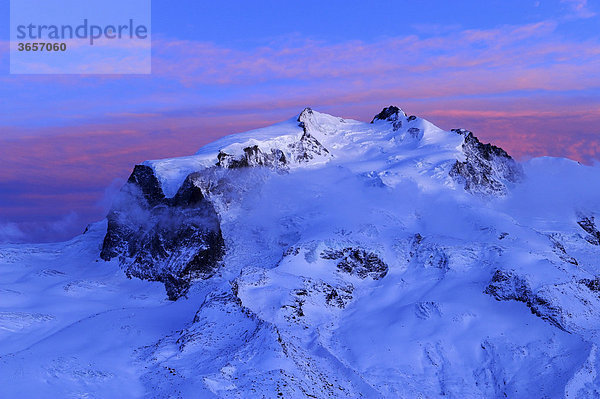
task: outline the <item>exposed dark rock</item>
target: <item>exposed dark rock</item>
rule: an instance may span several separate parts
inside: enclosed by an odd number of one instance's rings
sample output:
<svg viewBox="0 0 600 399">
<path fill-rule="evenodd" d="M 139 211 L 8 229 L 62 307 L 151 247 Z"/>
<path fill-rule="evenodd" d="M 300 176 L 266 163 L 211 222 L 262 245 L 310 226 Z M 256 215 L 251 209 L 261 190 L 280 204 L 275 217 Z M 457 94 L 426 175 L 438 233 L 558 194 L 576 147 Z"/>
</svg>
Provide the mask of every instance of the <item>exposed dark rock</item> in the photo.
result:
<svg viewBox="0 0 600 399">
<path fill-rule="evenodd" d="M 128 179 L 127 183 L 137 186 L 148 203 L 149 206 L 155 206 L 164 201 L 165 197 L 158 180 L 154 174 L 153 170 L 149 166 L 143 165 L 136 165 L 132 173 Z"/>
<path fill-rule="evenodd" d="M 304 300 L 296 298 L 293 304 L 282 305 L 281 309 L 285 309 L 289 311 L 289 315 L 284 316 L 288 321 L 293 322 L 297 322 L 301 318 L 305 316 L 303 309 Z"/>
<path fill-rule="evenodd" d="M 596 277 L 593 279 L 583 279 L 579 280 L 579 283 L 584 285 L 590 290 L 599 294 L 600 296 L 600 277 Z"/>
<path fill-rule="evenodd" d="M 310 133 L 310 128 L 318 130 L 313 120 L 314 113 L 311 108 L 306 108 L 298 117 L 299 126 L 303 128 L 303 133 L 299 141 L 289 145 L 289 149 L 291 152 L 292 160 L 296 162 L 308 162 L 317 157 L 327 157 L 331 156 L 328 150 Z"/>
<path fill-rule="evenodd" d="M 554 252 L 559 256 L 559 258 L 565 262 L 570 263 L 574 265 L 578 265 L 577 260 L 573 257 L 568 255 L 566 250 L 563 244 L 559 241 L 559 237 L 553 234 L 551 234 L 548 236 L 553 245 Z"/>
<path fill-rule="evenodd" d="M 243 149 L 243 154 L 239 155 L 235 155 L 220 151 L 217 157 L 217 161 L 216 166 L 228 169 L 234 169 L 263 166 L 278 169 L 285 169 L 290 162 L 301 163 L 309 162 L 318 157 L 331 157 L 330 153 L 314 136 L 310 134 L 309 125 L 315 126 L 311 123 L 313 112 L 310 108 L 306 108 L 300 115 L 298 119 L 299 126 L 303 128 L 303 133 L 299 140 L 288 145 L 287 148 L 271 148 L 265 149 L 261 148 L 257 145 L 247 147 Z"/>
<path fill-rule="evenodd" d="M 272 148 L 268 153 L 263 152 L 257 145 L 243 148 L 243 155 L 239 158 L 221 151 L 219 153 L 217 157 L 218 161 L 216 165 L 223 168 L 231 169 L 249 167 L 266 166 L 276 168 L 283 168 L 287 163 L 285 155 L 281 150 Z"/>
<path fill-rule="evenodd" d="M 411 137 L 417 139 L 421 137 L 422 137 L 422 133 L 421 129 L 413 127 L 412 127 L 408 129 L 407 132 Z"/>
<path fill-rule="evenodd" d="M 580 216 L 580 220 L 577 223 L 584 231 L 588 233 L 588 236 L 585 237 L 586 241 L 593 245 L 600 245 L 600 232 L 596 226 L 595 221 L 593 216 L 588 217 Z"/>
<path fill-rule="evenodd" d="M 493 296 L 498 300 L 515 300 L 523 302 L 527 302 L 529 297 L 533 296 L 533 295 L 526 281 L 513 273 L 514 272 L 500 270 L 496 270 L 489 285 L 485 288 L 485 293 Z"/>
<path fill-rule="evenodd" d="M 164 282 L 169 298 L 174 300 L 185 294 L 193 278 L 207 278 L 214 273 L 224 252 L 224 245 L 218 217 L 212 204 L 204 198 L 201 189 L 194 184 L 190 175 L 173 198 L 165 198 L 159 183 L 150 167 L 137 165 L 128 181 L 123 187 L 107 217 L 108 227 L 101 251 L 101 259 L 108 260 L 117 257 L 128 276 L 137 278 Z"/>
<path fill-rule="evenodd" d="M 310 108 L 305 108 L 300 114 L 297 120 L 300 127 L 302 127 L 305 132 L 311 133 L 316 133 L 324 135 L 328 135 L 334 131 L 329 130 L 327 126 L 323 125 L 314 111 Z M 342 118 L 339 118 L 338 121 L 343 124 L 346 121 Z"/>
<path fill-rule="evenodd" d="M 335 288 L 331 288 L 331 289 L 326 295 L 326 303 L 331 306 L 337 306 L 341 308 L 345 307 L 344 306 L 343 302 L 342 302 L 340 297 Z"/>
<path fill-rule="evenodd" d="M 349 247 L 341 250 L 324 250 L 321 255 L 322 259 L 339 260 L 336 268 L 346 273 L 357 276 L 362 279 L 369 277 L 375 280 L 383 278 L 387 273 L 389 268 L 377 255 L 359 248 L 353 248 Z"/>
<path fill-rule="evenodd" d="M 468 130 L 463 128 L 454 128 L 449 130 L 460 135 L 465 135 L 469 133 L 472 133 Z"/>
<path fill-rule="evenodd" d="M 378 120 L 392 122 L 393 126 L 393 130 L 399 130 L 402 126 L 402 121 L 407 115 L 399 108 L 395 106 L 390 106 L 383 109 L 380 113 L 375 116 L 371 122 L 373 123 Z M 402 119 L 401 116 L 401 112 L 402 114 Z"/>
<path fill-rule="evenodd" d="M 454 179 L 464 185 L 465 190 L 472 193 L 485 194 L 497 194 L 501 195 L 506 194 L 507 190 L 505 183 L 508 182 L 515 183 L 521 181 L 523 174 L 521 166 L 512 159 L 509 154 L 501 148 L 488 144 L 481 143 L 471 132 L 464 129 L 451 129 L 455 132 L 464 136 L 464 140 L 462 148 L 466 158 L 464 162 L 458 161 L 454 164 L 449 173 Z"/>
<path fill-rule="evenodd" d="M 289 145 L 294 162 L 308 162 L 317 157 L 323 157 L 330 156 L 329 152 L 316 138 L 311 135 L 304 126 L 304 132 L 299 141 Z"/>
<path fill-rule="evenodd" d="M 374 117 L 371 123 L 374 123 L 375 120 L 385 120 L 389 121 L 396 120 L 398 115 L 401 111 L 401 109 L 395 106 L 390 106 L 385 108 L 379 113 Z"/>
<path fill-rule="evenodd" d="M 287 307 L 295 309 L 298 308 L 298 302 L 303 303 L 308 298 L 323 295 L 327 306 L 344 309 L 353 298 L 354 287 L 350 284 L 343 286 L 334 286 L 322 281 L 314 282 L 309 280 L 304 282 L 306 287 L 307 288 L 294 290 L 293 294 L 294 296 L 295 305 L 287 305 Z"/>
<path fill-rule="evenodd" d="M 291 246 L 284 252 L 283 256 L 297 256 L 300 252 L 300 247 L 296 246 Z"/>
<path fill-rule="evenodd" d="M 496 270 L 489 284 L 486 288 L 484 292 L 492 296 L 499 301 L 505 301 L 512 300 L 525 303 L 533 314 L 549 322 L 560 329 L 567 332 L 561 310 L 555 307 L 547 300 L 533 292 L 529 284 L 526 279 L 517 275 L 513 271 Z"/>
<path fill-rule="evenodd" d="M 299 115 L 298 119 L 297 120 L 300 124 L 301 127 L 304 127 L 305 121 L 313 116 L 314 114 L 313 110 L 309 107 L 306 107 Z"/>
<path fill-rule="evenodd" d="M 307 297 L 309 296 L 309 292 L 304 289 L 298 289 L 300 290 L 295 290 L 292 303 L 282 305 L 281 308 L 285 310 L 284 315 L 287 321 L 296 323 L 300 322 L 305 315 L 303 307 Z"/>
<path fill-rule="evenodd" d="M 420 233 L 416 233 L 413 237 L 413 241 L 415 245 L 419 245 L 423 240 L 424 239 L 422 235 Z"/>
<path fill-rule="evenodd" d="M 325 301 L 328 306 L 337 307 L 343 310 L 352 299 L 352 287 L 340 287 L 336 288 L 328 284 L 324 283 L 323 286 L 323 290 L 325 294 Z"/>
</svg>

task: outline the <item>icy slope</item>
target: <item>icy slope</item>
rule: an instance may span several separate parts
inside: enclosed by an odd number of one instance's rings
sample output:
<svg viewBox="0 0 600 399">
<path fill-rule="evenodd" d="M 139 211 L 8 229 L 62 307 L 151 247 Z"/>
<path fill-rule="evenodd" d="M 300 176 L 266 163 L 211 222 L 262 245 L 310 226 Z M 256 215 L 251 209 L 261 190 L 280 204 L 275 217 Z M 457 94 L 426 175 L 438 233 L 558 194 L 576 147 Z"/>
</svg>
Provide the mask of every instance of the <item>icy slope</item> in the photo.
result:
<svg viewBox="0 0 600 399">
<path fill-rule="evenodd" d="M 69 243 L 44 246 L 0 246 L 0 278 L 3 285 L 0 319 L 1 397 L 296 398 L 454 397 L 459 398 L 586 398 L 600 396 L 598 344 L 600 313 L 600 184 L 600 170 L 563 159 L 540 158 L 518 165 L 503 149 L 481 143 L 467 130 L 444 131 L 425 121 L 389 106 L 368 123 L 339 118 L 307 109 L 287 122 L 217 140 L 190 157 L 145 162 L 136 168 L 108 216 L 108 223 L 100 223 Z"/>
</svg>

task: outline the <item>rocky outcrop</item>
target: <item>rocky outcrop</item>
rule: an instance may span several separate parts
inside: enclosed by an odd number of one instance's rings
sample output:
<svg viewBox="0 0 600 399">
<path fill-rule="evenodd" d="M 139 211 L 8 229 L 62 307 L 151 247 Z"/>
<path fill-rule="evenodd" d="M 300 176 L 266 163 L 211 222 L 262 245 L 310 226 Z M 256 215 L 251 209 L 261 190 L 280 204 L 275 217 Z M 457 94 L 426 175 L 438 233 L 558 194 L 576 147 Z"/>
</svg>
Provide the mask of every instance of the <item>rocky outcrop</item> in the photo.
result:
<svg viewBox="0 0 600 399">
<path fill-rule="evenodd" d="M 584 285 L 591 291 L 597 294 L 598 295 L 600 295 L 600 276 L 599 278 L 598 276 L 593 279 L 580 279 L 579 283 Z"/>
<path fill-rule="evenodd" d="M 291 162 L 296 163 L 306 163 L 319 158 L 326 159 L 331 157 L 329 151 L 313 136 L 305 129 L 303 134 L 298 141 L 288 144 L 284 151 L 278 148 L 272 148 L 262 149 L 257 145 L 246 147 L 243 150 L 242 154 L 236 155 L 221 151 L 218 153 L 216 166 L 227 169 L 235 169 L 253 167 L 267 167 L 280 170 L 286 169 Z"/>
<path fill-rule="evenodd" d="M 218 217 L 213 206 L 203 195 L 201 189 L 194 184 L 191 177 L 187 178 L 173 198 L 166 198 L 161 190 L 160 185 L 151 168 L 143 165 L 137 165 L 115 201 L 107 217 L 108 227 L 101 251 L 101 258 L 107 260 L 118 258 L 128 276 L 143 279 L 163 282 L 170 299 L 174 300 L 185 294 L 194 278 L 206 278 L 212 275 L 218 266 L 224 251 L 224 245 Z"/>
<path fill-rule="evenodd" d="M 388 271 L 388 265 L 375 254 L 364 250 L 364 249 L 348 247 L 340 250 L 326 250 L 321 253 L 321 258 L 331 260 L 338 260 L 337 267 L 340 271 L 357 276 L 362 279 L 369 277 L 375 280 L 385 277 Z"/>
<path fill-rule="evenodd" d="M 330 157 L 329 151 L 314 137 L 305 128 L 304 132 L 299 141 L 289 145 L 293 161 L 300 163 L 306 163 L 317 158 L 326 158 Z"/>
<path fill-rule="evenodd" d="M 310 133 L 312 129 L 321 130 L 313 120 L 313 110 L 307 107 L 298 117 L 299 126 L 303 128 L 303 133 L 299 141 L 289 145 L 293 160 L 296 162 L 308 162 L 317 158 L 327 158 L 331 157 L 330 152 Z"/>
<path fill-rule="evenodd" d="M 550 240 L 553 245 L 553 250 L 563 262 L 566 262 L 578 266 L 578 261 L 573 257 L 568 254 L 564 246 L 560 240 L 560 234 L 554 233 L 548 235 Z"/>
<path fill-rule="evenodd" d="M 505 151 L 501 148 L 490 144 L 483 144 L 471 132 L 464 129 L 451 129 L 456 133 L 464 136 L 464 140 L 462 145 L 462 149 L 465 156 L 465 161 L 457 161 L 452 167 L 449 173 L 454 180 L 464 185 L 465 190 L 471 193 L 485 195 L 490 194 L 503 195 L 507 193 L 506 182 L 514 183 L 518 182 L 522 179 L 523 173 L 521 166 Z"/>
<path fill-rule="evenodd" d="M 300 115 L 298 119 L 299 126 L 303 128 L 303 134 L 295 141 L 282 146 L 273 148 L 266 145 L 262 148 L 258 145 L 244 147 L 241 154 L 231 154 L 223 150 L 218 153 L 216 166 L 227 169 L 234 169 L 252 167 L 267 167 L 280 170 L 284 170 L 292 163 L 307 163 L 311 161 L 320 159 L 325 160 L 331 157 L 330 153 L 311 133 L 311 128 L 314 130 L 319 130 L 319 125 L 313 119 L 313 112 L 310 108 L 306 108 Z"/>
<path fill-rule="evenodd" d="M 353 288 L 351 285 L 344 287 L 334 287 L 326 283 L 322 283 L 322 289 L 325 295 L 325 301 L 327 305 L 332 307 L 336 307 L 340 309 L 344 309 L 347 305 L 353 298 L 352 294 L 353 292 Z"/>
<path fill-rule="evenodd" d="M 409 136 L 410 137 L 414 139 L 421 139 L 423 135 L 423 131 L 421 129 L 414 127 L 412 127 L 408 129 L 407 132 Z"/>
<path fill-rule="evenodd" d="M 499 301 L 507 301 L 512 300 L 525 303 L 533 314 L 549 322 L 560 329 L 566 331 L 566 325 L 560 309 L 554 306 L 547 300 L 534 292 L 527 280 L 511 271 L 500 270 L 496 270 L 489 284 L 486 288 L 484 292 L 492 296 Z"/>
<path fill-rule="evenodd" d="M 406 114 L 399 108 L 395 106 L 390 106 L 385 108 L 378 114 L 374 117 L 371 123 L 375 123 L 377 121 L 383 121 L 392 122 L 393 130 L 396 131 L 402 128 L 403 123 L 402 121 L 406 119 Z"/>
<path fill-rule="evenodd" d="M 585 238 L 590 244 L 595 245 L 600 245 L 600 232 L 596 226 L 593 216 L 585 217 L 587 216 L 581 216 L 577 223 L 588 235 Z"/>
<path fill-rule="evenodd" d="M 220 151 L 217 156 L 218 161 L 216 166 L 228 169 L 263 166 L 275 168 L 282 168 L 286 166 L 288 162 L 283 152 L 279 149 L 271 148 L 269 152 L 264 152 L 256 145 L 253 146 L 245 147 L 241 156 L 237 158 L 233 155 Z"/>
</svg>

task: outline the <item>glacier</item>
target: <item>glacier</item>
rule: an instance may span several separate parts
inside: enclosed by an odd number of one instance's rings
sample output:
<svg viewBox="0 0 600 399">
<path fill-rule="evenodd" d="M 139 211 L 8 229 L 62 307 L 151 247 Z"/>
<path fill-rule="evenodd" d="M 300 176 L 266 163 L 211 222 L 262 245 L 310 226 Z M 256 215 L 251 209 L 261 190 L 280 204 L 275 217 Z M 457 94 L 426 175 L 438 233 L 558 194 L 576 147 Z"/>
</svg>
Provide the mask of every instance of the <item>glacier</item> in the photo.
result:
<svg viewBox="0 0 600 399">
<path fill-rule="evenodd" d="M 332 116 L 307 108 L 293 118 L 271 126 L 221 138 L 187 157 L 147 161 L 135 167 L 105 220 L 90 225 L 85 233 L 63 244 L 0 244 L 0 397 L 45 398 L 559 398 L 600 398 L 598 342 L 600 338 L 600 168 L 565 159 L 545 157 L 518 162 L 500 147 L 483 143 L 466 128 L 447 131 L 391 105 L 366 122 Z"/>
</svg>

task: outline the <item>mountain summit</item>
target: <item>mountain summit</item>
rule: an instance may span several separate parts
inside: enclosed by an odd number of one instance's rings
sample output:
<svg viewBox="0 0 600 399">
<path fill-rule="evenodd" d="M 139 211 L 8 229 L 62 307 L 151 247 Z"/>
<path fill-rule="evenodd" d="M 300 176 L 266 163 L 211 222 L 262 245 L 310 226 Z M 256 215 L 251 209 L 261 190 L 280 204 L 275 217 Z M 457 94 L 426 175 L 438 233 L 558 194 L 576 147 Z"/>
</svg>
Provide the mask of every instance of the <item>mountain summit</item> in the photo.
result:
<svg viewBox="0 0 600 399">
<path fill-rule="evenodd" d="M 176 299 L 187 291 L 190 281 L 199 277 L 209 278 L 217 267 L 225 248 L 218 221 L 228 210 L 231 200 L 222 198 L 222 191 L 239 193 L 239 189 L 228 187 L 238 182 L 224 169 L 266 168 L 281 173 L 295 173 L 293 171 L 343 168 L 393 189 L 408 174 L 413 182 L 439 190 L 448 185 L 453 189 L 462 186 L 471 193 L 494 195 L 506 195 L 506 184 L 518 182 L 522 175 L 521 167 L 502 149 L 480 142 L 471 132 L 461 129 L 445 132 L 426 121 L 415 117 L 408 117 L 399 107 L 391 106 L 382 110 L 369 124 L 328 115 L 306 108 L 297 116 L 286 122 L 246 133 L 226 137 L 200 150 L 196 156 L 148 162 L 136 167 L 108 216 L 108 229 L 101 255 L 106 261 L 118 256 L 129 275 L 165 282 L 170 299 Z M 192 197 L 193 203 L 180 199 Z M 192 213 L 205 221 L 195 220 Z"/>
<path fill-rule="evenodd" d="M 106 219 L 66 244 L 0 246 L 4 302 L 0 320 L 3 343 L 0 397 L 32 397 L 47 391 L 50 397 L 261 398 L 452 397 L 468 398 L 595 397 L 600 392 L 598 344 L 600 312 L 600 194 L 590 189 L 600 184 L 600 171 L 565 159 L 538 158 L 520 164 L 501 148 L 483 143 L 468 129 L 443 130 L 392 105 L 382 110 L 368 123 L 329 115 L 307 108 L 289 120 L 267 127 L 221 138 L 187 157 L 147 161 L 136 166 L 115 201 Z"/>
</svg>

